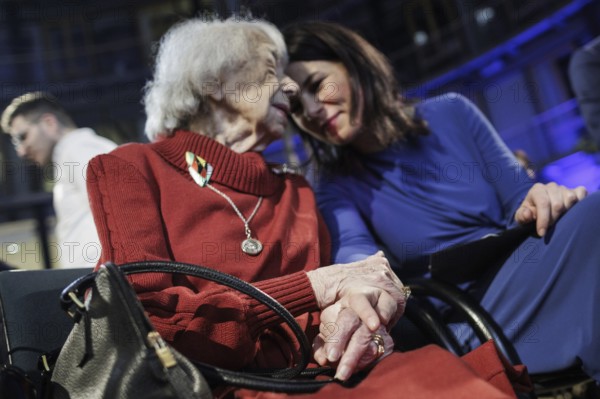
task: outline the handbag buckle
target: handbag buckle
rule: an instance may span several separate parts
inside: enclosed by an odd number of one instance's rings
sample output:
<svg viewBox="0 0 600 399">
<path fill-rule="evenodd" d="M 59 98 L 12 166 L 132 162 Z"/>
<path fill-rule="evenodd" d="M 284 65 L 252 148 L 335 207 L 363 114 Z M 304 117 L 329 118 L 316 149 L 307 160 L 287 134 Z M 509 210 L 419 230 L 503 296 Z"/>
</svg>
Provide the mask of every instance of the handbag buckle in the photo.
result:
<svg viewBox="0 0 600 399">
<path fill-rule="evenodd" d="M 86 308 L 85 304 L 81 301 L 75 292 L 71 291 L 67 294 L 73 304 L 75 304 L 76 308 L 77 311 L 69 310 L 67 310 L 68 315 L 72 318 L 78 321 L 81 316 L 81 312 L 85 312 Z"/>
<path fill-rule="evenodd" d="M 72 291 L 68 293 L 68 295 L 69 297 L 77 307 L 83 310 L 86 308 L 84 303 L 80 301 L 76 293 Z"/>
<path fill-rule="evenodd" d="M 175 358 L 172 352 L 168 346 L 157 331 L 152 331 L 148 333 L 147 338 L 148 343 L 155 351 L 157 355 L 163 366 L 163 367 L 168 368 L 175 366 L 177 363 Z"/>
</svg>

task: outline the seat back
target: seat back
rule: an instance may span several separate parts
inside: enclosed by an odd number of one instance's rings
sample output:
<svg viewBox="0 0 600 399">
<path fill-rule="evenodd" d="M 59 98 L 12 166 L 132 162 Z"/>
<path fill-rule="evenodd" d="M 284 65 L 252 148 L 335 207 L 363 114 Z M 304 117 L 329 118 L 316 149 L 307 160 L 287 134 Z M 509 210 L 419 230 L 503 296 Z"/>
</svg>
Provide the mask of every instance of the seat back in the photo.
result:
<svg viewBox="0 0 600 399">
<path fill-rule="evenodd" d="M 34 382 L 38 382 L 37 364 L 39 355 L 61 348 L 73 326 L 73 322 L 60 306 L 60 293 L 69 283 L 79 277 L 92 271 L 91 267 L 72 269 L 34 270 L 20 270 L 0 272 L 0 364 L 16 366 L 27 373 Z"/>
</svg>

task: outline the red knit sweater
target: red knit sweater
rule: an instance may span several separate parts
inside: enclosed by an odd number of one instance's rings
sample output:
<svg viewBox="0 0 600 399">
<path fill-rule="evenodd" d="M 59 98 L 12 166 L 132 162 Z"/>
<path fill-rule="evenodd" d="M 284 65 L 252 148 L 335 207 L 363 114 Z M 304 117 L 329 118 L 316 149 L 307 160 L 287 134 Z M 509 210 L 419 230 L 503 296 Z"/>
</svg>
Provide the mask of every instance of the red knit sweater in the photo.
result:
<svg viewBox="0 0 600 399">
<path fill-rule="evenodd" d="M 317 324 L 318 318 L 306 314 L 317 310 L 314 294 L 305 272 L 329 263 L 330 242 L 326 228 L 318 213 L 311 189 L 302 177 L 294 175 L 275 175 L 257 152 L 238 154 L 209 138 L 186 131 L 180 131 L 170 137 L 153 144 L 130 144 L 119 147 L 110 154 L 98 156 L 90 162 L 87 173 L 89 197 L 102 248 L 101 262 L 112 261 L 117 264 L 143 260 L 174 260 L 207 266 L 236 276 L 255 285 L 279 301 L 308 328 Z M 176 348 L 192 358 L 228 367 L 238 367 L 247 365 L 270 366 L 289 362 L 290 349 L 277 331 L 278 320 L 267 308 L 246 296 L 209 282 L 162 274 L 142 274 L 130 278 L 156 329 Z M 190 151 L 205 159 L 215 167 L 210 183 L 230 197 L 245 217 L 250 215 L 260 195 L 265 198 L 250 224 L 253 236 L 263 242 L 264 250 L 259 256 L 250 256 L 241 251 L 240 244 L 246 237 L 243 223 L 227 201 L 207 187 L 200 188 L 188 173 L 184 153 Z"/>
</svg>

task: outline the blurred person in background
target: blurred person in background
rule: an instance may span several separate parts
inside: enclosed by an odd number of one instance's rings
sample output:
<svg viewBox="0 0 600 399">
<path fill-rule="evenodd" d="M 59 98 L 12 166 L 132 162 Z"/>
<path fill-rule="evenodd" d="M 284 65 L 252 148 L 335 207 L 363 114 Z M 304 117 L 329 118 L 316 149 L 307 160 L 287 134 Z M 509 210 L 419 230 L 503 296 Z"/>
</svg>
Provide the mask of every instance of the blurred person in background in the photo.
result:
<svg viewBox="0 0 600 399">
<path fill-rule="evenodd" d="M 590 142 L 583 145 L 585 150 L 596 152 L 600 150 L 600 37 L 598 37 L 574 52 L 570 60 L 568 72 L 572 88 L 575 93 L 584 122 L 589 136 Z"/>
<path fill-rule="evenodd" d="M 41 167 L 51 167 L 54 173 L 53 204 L 56 216 L 56 235 L 58 243 L 56 257 L 59 267 L 90 267 L 95 266 L 101 250 L 89 204 L 85 178 L 85 170 L 90 159 L 99 154 L 108 152 L 116 147 L 116 143 L 97 135 L 91 128 L 78 128 L 72 118 L 53 95 L 43 92 L 30 92 L 14 98 L 1 115 L 1 126 L 4 132 L 10 134 L 12 142 L 19 157 L 35 163 Z"/>
</svg>

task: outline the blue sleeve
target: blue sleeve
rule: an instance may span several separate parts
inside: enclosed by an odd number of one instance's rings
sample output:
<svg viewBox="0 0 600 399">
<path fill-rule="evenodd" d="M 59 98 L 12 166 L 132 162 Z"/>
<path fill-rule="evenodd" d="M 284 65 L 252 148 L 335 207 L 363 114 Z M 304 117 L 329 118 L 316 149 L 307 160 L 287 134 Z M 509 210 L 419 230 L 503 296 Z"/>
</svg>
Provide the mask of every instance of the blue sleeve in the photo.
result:
<svg viewBox="0 0 600 399">
<path fill-rule="evenodd" d="M 461 120 L 466 124 L 465 130 L 471 137 L 481 158 L 483 178 L 494 187 L 507 221 L 507 228 L 515 225 L 514 215 L 533 184 L 531 179 L 489 121 L 475 105 L 464 97 L 458 96 L 458 102 L 461 106 L 462 114 Z"/>
<path fill-rule="evenodd" d="M 375 253 L 379 249 L 373 237 L 355 205 L 347 198 L 352 198 L 350 193 L 345 192 L 338 186 L 330 182 L 326 185 L 319 185 L 316 190 L 318 205 L 329 230 L 332 241 L 332 259 L 334 263 L 348 263 L 363 259 Z"/>
</svg>

